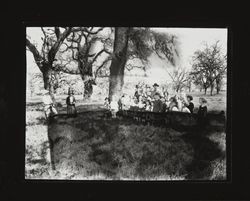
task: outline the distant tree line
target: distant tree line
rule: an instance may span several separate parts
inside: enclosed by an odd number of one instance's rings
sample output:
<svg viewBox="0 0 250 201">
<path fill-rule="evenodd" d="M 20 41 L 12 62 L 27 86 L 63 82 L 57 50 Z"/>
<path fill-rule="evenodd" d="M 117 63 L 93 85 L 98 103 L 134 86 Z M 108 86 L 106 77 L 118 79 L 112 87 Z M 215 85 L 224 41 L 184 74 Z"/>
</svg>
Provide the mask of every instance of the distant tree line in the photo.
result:
<svg viewBox="0 0 250 201">
<path fill-rule="evenodd" d="M 209 47 L 206 43 L 204 49 L 195 51 L 192 60 L 192 67 L 191 71 L 187 71 L 185 68 L 178 67 L 174 69 L 171 73 L 168 72 L 172 82 L 172 88 L 177 92 L 181 91 L 185 88 L 189 88 L 188 89 L 190 93 L 192 84 L 192 83 L 202 90 L 204 91 L 204 94 L 207 94 L 207 91 L 210 87 L 210 95 L 213 95 L 214 88 L 218 95 L 221 90 L 223 83 L 223 79 L 225 78 L 227 70 L 227 56 L 223 54 L 219 45 L 219 41 L 217 41 Z"/>
</svg>

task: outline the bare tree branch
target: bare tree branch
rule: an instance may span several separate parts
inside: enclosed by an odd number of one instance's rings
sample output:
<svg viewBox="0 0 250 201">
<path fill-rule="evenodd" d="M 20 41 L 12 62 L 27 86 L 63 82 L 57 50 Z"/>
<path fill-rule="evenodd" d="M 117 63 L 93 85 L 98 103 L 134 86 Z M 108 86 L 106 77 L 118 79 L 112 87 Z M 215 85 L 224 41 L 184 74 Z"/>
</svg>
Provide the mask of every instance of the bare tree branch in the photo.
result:
<svg viewBox="0 0 250 201">
<path fill-rule="evenodd" d="M 52 64 L 54 60 L 56 54 L 61 44 L 64 40 L 71 32 L 71 29 L 73 28 L 66 28 L 65 30 L 60 36 L 56 42 L 51 48 L 48 54 L 48 59 L 49 63 L 51 63 Z"/>
<path fill-rule="evenodd" d="M 104 27 L 99 28 L 97 31 L 92 31 L 93 28 L 90 28 L 90 30 L 85 27 L 81 27 L 77 28 L 73 28 L 72 30 L 73 32 L 77 32 L 82 31 L 87 33 L 93 35 L 98 33 L 104 29 Z"/>
<path fill-rule="evenodd" d="M 100 70 L 101 69 L 110 61 L 111 61 L 112 57 L 107 57 L 102 63 L 102 64 L 98 66 L 97 70 L 95 71 L 94 80 L 96 80 L 98 73 Z"/>
<path fill-rule="evenodd" d="M 43 58 L 40 54 L 36 47 L 29 41 L 30 40 L 26 38 L 26 45 L 32 54 L 33 54 L 34 58 L 35 61 L 41 71 L 42 71 L 42 67 L 41 63 L 43 59 Z"/>
<path fill-rule="evenodd" d="M 61 35 L 59 27 L 55 27 L 54 29 L 56 29 L 54 31 L 57 38 L 58 40 L 60 36 Z"/>
</svg>

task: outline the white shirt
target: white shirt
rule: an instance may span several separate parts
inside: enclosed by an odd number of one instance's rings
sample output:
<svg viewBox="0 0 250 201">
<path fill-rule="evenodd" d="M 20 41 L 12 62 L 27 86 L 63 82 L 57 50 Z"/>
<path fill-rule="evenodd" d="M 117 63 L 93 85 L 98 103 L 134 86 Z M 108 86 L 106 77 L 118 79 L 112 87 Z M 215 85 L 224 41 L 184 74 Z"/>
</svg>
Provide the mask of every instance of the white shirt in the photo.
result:
<svg viewBox="0 0 250 201">
<path fill-rule="evenodd" d="M 118 110 L 118 103 L 116 101 L 112 101 L 110 105 L 110 108 L 113 110 Z"/>
<path fill-rule="evenodd" d="M 182 110 L 182 112 L 191 113 L 189 109 L 187 107 L 183 107 Z"/>
<path fill-rule="evenodd" d="M 72 104 L 73 102 L 73 97 L 71 95 L 69 98 L 70 103 Z"/>
<path fill-rule="evenodd" d="M 172 109 L 172 111 L 179 111 L 177 107 L 175 105 Z"/>
<path fill-rule="evenodd" d="M 49 105 L 53 103 L 53 102 L 50 95 L 44 95 L 43 98 L 43 102 L 45 105 Z"/>
</svg>

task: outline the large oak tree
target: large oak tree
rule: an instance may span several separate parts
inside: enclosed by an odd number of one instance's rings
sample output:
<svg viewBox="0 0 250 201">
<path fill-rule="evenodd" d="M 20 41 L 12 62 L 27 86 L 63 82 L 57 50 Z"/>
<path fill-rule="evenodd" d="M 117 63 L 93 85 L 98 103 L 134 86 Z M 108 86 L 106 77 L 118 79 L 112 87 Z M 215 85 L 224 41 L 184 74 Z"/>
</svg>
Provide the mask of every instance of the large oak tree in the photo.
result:
<svg viewBox="0 0 250 201">
<path fill-rule="evenodd" d="M 54 101 L 54 93 L 53 80 L 52 82 L 53 76 L 53 65 L 56 59 L 56 55 L 59 49 L 63 42 L 71 32 L 73 28 L 67 27 L 63 28 L 63 32 L 59 27 L 55 27 L 52 29 L 48 29 L 46 30 L 42 27 L 41 27 L 44 37 L 42 37 L 43 45 L 42 43 L 42 48 L 39 52 L 35 44 L 31 43 L 27 36 L 26 41 L 26 46 L 33 55 L 35 61 L 43 76 L 44 86 L 44 87 L 47 91 L 48 89 Z"/>
<path fill-rule="evenodd" d="M 148 28 L 115 27 L 115 34 L 113 50 L 112 62 L 110 66 L 110 72 L 109 95 L 109 99 L 118 99 L 121 95 L 124 82 L 124 72 L 126 68 L 133 68 L 133 65 L 129 65 L 127 62 L 130 60 L 137 59 L 141 61 L 141 69 L 142 67 L 145 71 L 145 67 L 148 63 L 149 56 L 154 52 L 160 59 L 165 59 L 173 65 L 175 65 L 176 61 L 179 56 L 178 47 L 178 41 L 176 36 L 164 33 L 159 33 Z"/>
</svg>

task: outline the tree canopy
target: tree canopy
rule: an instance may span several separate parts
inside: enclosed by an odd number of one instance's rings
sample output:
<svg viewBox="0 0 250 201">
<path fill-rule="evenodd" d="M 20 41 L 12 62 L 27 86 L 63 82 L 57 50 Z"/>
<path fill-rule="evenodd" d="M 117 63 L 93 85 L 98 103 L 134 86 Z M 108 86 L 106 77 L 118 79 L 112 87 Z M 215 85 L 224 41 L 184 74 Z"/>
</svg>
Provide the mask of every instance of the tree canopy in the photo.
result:
<svg viewBox="0 0 250 201">
<path fill-rule="evenodd" d="M 200 50 L 197 50 L 194 54 L 193 58 L 192 73 L 194 81 L 195 84 L 203 87 L 206 94 L 206 92 L 208 87 L 212 88 L 210 92 L 211 96 L 214 88 L 214 86 L 216 83 L 218 88 L 221 83 L 222 79 L 226 72 L 227 66 L 227 59 L 226 55 L 222 54 L 221 48 L 219 45 L 219 41 L 218 41 L 213 44 L 214 45 L 208 46 L 206 43 L 204 49 Z"/>
</svg>

